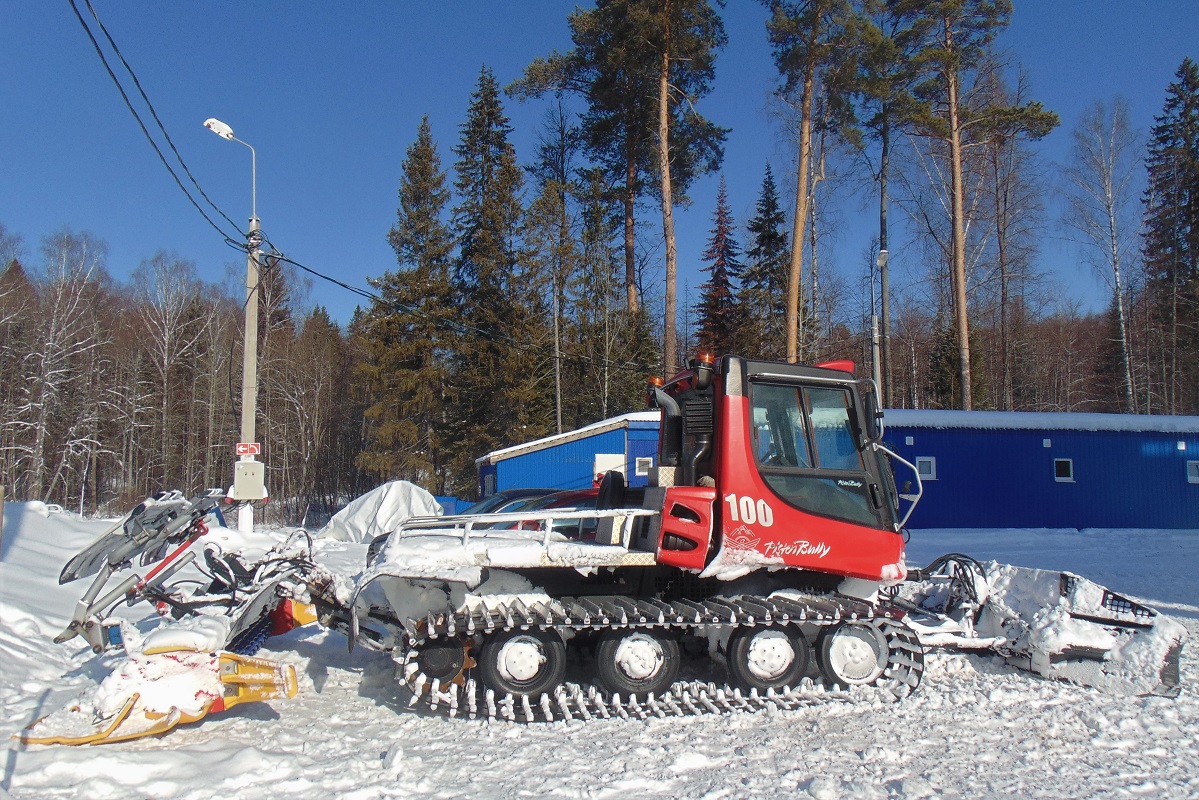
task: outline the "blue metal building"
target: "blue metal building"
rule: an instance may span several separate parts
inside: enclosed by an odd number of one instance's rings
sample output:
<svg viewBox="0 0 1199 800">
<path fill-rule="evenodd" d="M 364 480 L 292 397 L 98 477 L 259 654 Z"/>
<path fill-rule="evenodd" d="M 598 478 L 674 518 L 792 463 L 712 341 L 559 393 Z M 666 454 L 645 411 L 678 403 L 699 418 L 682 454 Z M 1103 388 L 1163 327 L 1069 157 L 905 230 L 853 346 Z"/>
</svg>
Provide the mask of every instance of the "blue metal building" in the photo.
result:
<svg viewBox="0 0 1199 800">
<path fill-rule="evenodd" d="M 920 469 L 925 495 L 908 524 L 914 528 L 967 527 L 1004 528 L 1146 528 L 1199 529 L 1199 417 L 1066 413 L 928 411 L 889 410 L 885 415 L 887 444 Z M 901 467 L 896 474 L 902 490 L 905 477 Z"/>
<path fill-rule="evenodd" d="M 656 464 L 659 417 L 657 410 L 625 414 L 579 429 L 492 452 L 476 460 L 482 497 L 507 489 L 531 487 L 565 490 L 591 487 L 597 474 L 615 469 L 623 473 L 629 486 L 647 486 L 649 470 Z"/>
<path fill-rule="evenodd" d="M 921 469 L 925 494 L 908 525 L 913 528 L 1130 528 L 1199 529 L 1199 418 L 1105 414 L 888 410 L 885 415 L 887 445 Z M 492 452 L 477 460 L 482 495 L 517 487 L 568 489 L 590 487 L 597 472 L 621 469 L 631 486 L 645 486 L 657 452 L 658 411 L 627 414 L 567 433 Z M 901 466 L 896 473 L 901 488 L 909 478 Z"/>
</svg>

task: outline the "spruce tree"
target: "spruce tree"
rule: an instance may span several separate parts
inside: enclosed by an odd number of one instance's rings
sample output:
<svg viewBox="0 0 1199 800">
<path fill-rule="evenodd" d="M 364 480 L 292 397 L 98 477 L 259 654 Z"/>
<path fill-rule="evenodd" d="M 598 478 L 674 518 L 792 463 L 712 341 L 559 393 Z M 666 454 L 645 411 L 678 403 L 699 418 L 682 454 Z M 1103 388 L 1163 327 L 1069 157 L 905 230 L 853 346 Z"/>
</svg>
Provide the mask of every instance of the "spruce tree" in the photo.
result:
<svg viewBox="0 0 1199 800">
<path fill-rule="evenodd" d="M 1147 156 L 1148 182 L 1144 197 L 1145 215 L 1144 251 L 1147 276 L 1165 346 L 1160 367 L 1165 379 L 1161 390 L 1168 413 L 1194 413 L 1199 406 L 1199 391 L 1195 389 L 1199 374 L 1199 288 L 1199 66 L 1188 57 L 1182 63 L 1168 89 L 1162 114 L 1155 118 Z"/>
<path fill-rule="evenodd" d="M 737 344 L 737 350 L 745 356 L 783 360 L 786 354 L 786 320 L 788 273 L 790 256 L 785 228 L 786 216 L 781 206 L 771 168 L 767 163 L 754 215 L 747 224 L 750 240 L 746 253 L 740 297 L 744 315 L 743 330 Z"/>
<path fill-rule="evenodd" d="M 742 332 L 742 319 L 741 308 L 736 295 L 736 283 L 741 275 L 740 249 L 734 237 L 734 221 L 729 207 L 725 180 L 722 175 L 718 190 L 717 206 L 713 216 L 713 225 L 707 248 L 700 259 L 706 264 L 701 270 L 709 275 L 708 281 L 701 286 L 701 297 L 696 306 L 699 328 L 698 338 L 700 347 L 718 356 L 735 352 Z"/>
<path fill-rule="evenodd" d="M 453 480 L 457 493 L 473 495 L 476 481 L 474 459 L 487 451 L 539 437 L 549 431 L 553 412 L 549 361 L 550 337 L 546 324 L 540 276 L 525 263 L 522 239 L 522 178 L 509 137 L 511 129 L 500 102 L 498 86 L 492 72 L 484 67 L 461 129 L 461 143 L 454 149 L 457 199 L 453 217 L 459 252 L 453 269 L 453 286 L 463 330 L 455 343 L 453 382 L 457 400 L 453 431 Z"/>
<path fill-rule="evenodd" d="M 447 396 L 448 352 L 456 337 L 450 325 L 453 314 L 449 275 L 453 240 L 444 218 L 450 196 L 427 116 L 420 123 L 416 140 L 408 149 L 402 167 L 397 218 L 387 236 L 400 266 L 372 283 L 380 297 L 356 324 L 364 357 L 357 374 L 370 402 L 364 412 L 364 443 L 357 460 L 358 467 L 379 480 L 407 479 L 443 495 L 449 486 L 446 422 L 447 406 L 453 398 Z"/>
</svg>

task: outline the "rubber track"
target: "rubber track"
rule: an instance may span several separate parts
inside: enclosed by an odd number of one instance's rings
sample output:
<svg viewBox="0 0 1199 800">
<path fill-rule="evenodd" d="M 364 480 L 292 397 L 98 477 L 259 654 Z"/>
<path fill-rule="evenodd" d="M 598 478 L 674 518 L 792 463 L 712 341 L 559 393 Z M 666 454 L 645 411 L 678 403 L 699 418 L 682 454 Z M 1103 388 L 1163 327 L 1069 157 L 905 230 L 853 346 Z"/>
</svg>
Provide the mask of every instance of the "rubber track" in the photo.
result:
<svg viewBox="0 0 1199 800">
<path fill-rule="evenodd" d="M 410 706 L 425 701 L 432 710 L 454 716 L 523 722 L 686 716 L 775 709 L 786 710 L 873 692 L 886 699 L 902 699 L 917 689 L 924 670 L 924 651 L 913 631 L 902 622 L 902 611 L 849 598 L 821 595 L 777 596 L 666 602 L 615 597 L 554 599 L 528 604 L 519 600 L 496 607 L 409 620 L 405 626 L 409 644 L 401 664 L 404 685 L 412 692 Z M 878 627 L 888 643 L 888 664 L 882 676 L 873 686 L 831 690 L 804 678 L 799 687 L 746 693 L 736 688 L 708 683 L 678 682 L 662 695 L 624 695 L 570 683 L 535 698 L 497 694 L 468 675 L 463 683 L 444 686 L 422 674 L 416 664 L 422 644 L 440 639 L 513 630 L 548 629 L 587 631 L 669 628 L 685 631 L 702 626 L 765 626 L 806 622 L 828 625 L 843 621 L 858 621 Z"/>
</svg>

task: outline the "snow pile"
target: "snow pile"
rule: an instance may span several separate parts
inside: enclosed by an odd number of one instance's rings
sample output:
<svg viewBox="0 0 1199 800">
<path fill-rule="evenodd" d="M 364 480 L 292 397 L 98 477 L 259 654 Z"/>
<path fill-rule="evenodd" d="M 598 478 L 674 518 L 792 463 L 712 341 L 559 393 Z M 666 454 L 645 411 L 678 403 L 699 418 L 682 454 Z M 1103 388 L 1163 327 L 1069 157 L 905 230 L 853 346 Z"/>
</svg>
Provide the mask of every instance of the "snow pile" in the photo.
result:
<svg viewBox="0 0 1199 800">
<path fill-rule="evenodd" d="M 507 725 L 430 717 L 397 692 L 391 658 L 362 648 L 347 654 L 345 637 L 311 626 L 268 641 L 264 656 L 297 666 L 301 694 L 293 701 L 245 705 L 155 738 L 95 747 L 24 746 L 10 738 L 31 721 L 65 705 L 108 672 L 77 639 L 60 646 L 50 640 L 63 626 L 86 582 L 56 585 L 63 564 L 111 524 L 50 512 L 45 517 L 17 504 L 6 505 L 0 574 L 0 798 L 22 800 L 129 800 L 216 800 L 294 796 L 367 800 L 401 797 L 475 797 L 700 798 L 1154 797 L 1180 800 L 1199 796 L 1199 703 L 1195 638 L 1183 650 L 1183 694 L 1177 699 L 1115 696 L 1030 675 L 982 657 L 933 652 L 920 690 L 900 703 L 881 702 L 870 694 L 793 711 L 661 720 L 598 720 L 587 724 Z M 1199 586 L 1193 576 L 1199 557 L 1199 535 L 1175 532 L 915 531 L 908 560 L 922 564 L 948 550 L 1044 569 L 1070 570 L 1181 617 L 1191 634 L 1199 632 Z M 365 565 L 365 545 L 327 541 L 319 556 L 341 559 L 348 568 Z M 119 610 L 144 630 L 158 624 L 145 604 Z M 486 590 L 520 594 L 518 585 L 494 585 Z"/>
<path fill-rule="evenodd" d="M 385 484 L 357 498 L 342 509 L 318 532 L 318 536 L 356 543 L 368 542 L 377 535 L 392 531 L 408 518 L 414 516 L 437 516 L 443 514 L 443 508 L 430 493 L 420 487 L 405 481 L 393 481 Z"/>
</svg>

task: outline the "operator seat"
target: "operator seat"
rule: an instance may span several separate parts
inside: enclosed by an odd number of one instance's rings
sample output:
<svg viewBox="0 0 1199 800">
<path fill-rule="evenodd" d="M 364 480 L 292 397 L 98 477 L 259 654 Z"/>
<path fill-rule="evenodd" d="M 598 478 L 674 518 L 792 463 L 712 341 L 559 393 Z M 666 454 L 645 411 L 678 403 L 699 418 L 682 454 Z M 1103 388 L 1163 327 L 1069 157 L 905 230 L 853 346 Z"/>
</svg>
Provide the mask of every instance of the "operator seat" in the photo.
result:
<svg viewBox="0 0 1199 800">
<path fill-rule="evenodd" d="M 621 508 L 625 507 L 625 496 L 626 484 L 622 472 L 611 470 L 604 474 L 599 486 L 596 505 L 597 510 Z"/>
<path fill-rule="evenodd" d="M 612 470 L 605 473 L 600 483 L 596 501 L 597 510 L 604 510 L 625 508 L 626 483 L 623 474 L 616 470 Z M 595 541 L 600 544 L 621 544 L 619 526 L 613 518 L 603 518 L 598 520 Z"/>
</svg>

